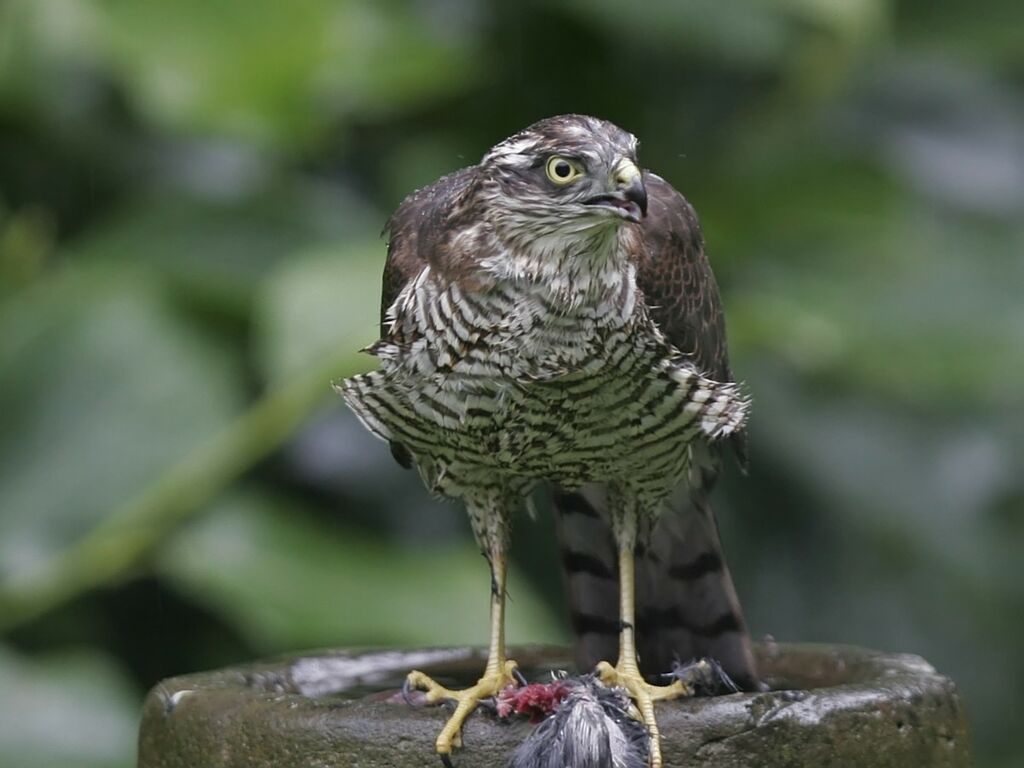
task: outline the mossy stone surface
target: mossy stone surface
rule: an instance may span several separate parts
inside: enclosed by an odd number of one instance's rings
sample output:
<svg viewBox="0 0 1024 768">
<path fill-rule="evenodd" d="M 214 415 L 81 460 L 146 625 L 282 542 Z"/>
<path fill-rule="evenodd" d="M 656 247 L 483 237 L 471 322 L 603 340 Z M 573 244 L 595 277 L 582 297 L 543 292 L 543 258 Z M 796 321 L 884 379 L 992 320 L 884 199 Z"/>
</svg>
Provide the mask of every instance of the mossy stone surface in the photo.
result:
<svg viewBox="0 0 1024 768">
<path fill-rule="evenodd" d="M 447 715 L 442 707 L 411 708 L 396 694 L 406 670 L 416 667 L 445 681 L 472 680 L 484 666 L 481 653 L 474 649 L 431 649 L 415 651 L 330 651 L 172 678 L 156 686 L 146 699 L 139 739 L 139 768 L 307 768 L 439 766 L 432 744 Z M 852 647 L 772 644 L 757 646 L 761 673 L 773 691 L 666 702 L 657 709 L 666 766 L 702 766 L 718 768 L 784 768 L 842 766 L 863 768 L 958 767 L 970 765 L 966 718 L 954 685 L 917 656 L 880 653 Z M 464 747 L 455 754 L 457 767 L 504 766 L 513 750 L 526 738 L 533 726 L 522 720 L 504 721 L 479 710 L 464 728 Z M 568 654 L 554 648 L 521 648 L 515 654 L 532 680 L 543 680 L 543 670 L 569 668 Z"/>
</svg>

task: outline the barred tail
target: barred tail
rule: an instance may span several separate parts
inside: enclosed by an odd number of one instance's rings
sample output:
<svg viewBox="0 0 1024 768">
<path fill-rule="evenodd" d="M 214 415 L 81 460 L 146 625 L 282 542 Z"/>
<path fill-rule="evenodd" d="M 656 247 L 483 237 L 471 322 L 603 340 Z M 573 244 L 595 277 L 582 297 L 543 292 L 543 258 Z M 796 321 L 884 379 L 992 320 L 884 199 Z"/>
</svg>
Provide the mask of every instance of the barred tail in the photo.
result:
<svg viewBox="0 0 1024 768">
<path fill-rule="evenodd" d="M 673 661 L 707 657 L 717 660 L 740 687 L 752 690 L 758 683 L 749 635 L 738 598 L 726 563 L 713 513 L 704 494 L 699 491 L 689 495 L 681 507 L 667 512 L 658 521 L 647 547 L 637 558 L 637 643 L 643 669 L 649 674 L 670 669 Z"/>
<path fill-rule="evenodd" d="M 637 644 L 642 672 L 650 678 L 670 671 L 675 660 L 708 657 L 717 660 L 738 685 L 749 690 L 757 686 L 757 675 L 742 611 L 721 548 L 717 527 L 702 491 L 697 491 L 660 516 L 647 546 L 638 548 L 636 563 L 637 593 Z M 614 661 L 618 654 L 618 578 L 615 545 L 599 494 L 559 491 L 555 499 L 559 539 L 575 641 L 576 661 L 581 670 L 591 669 L 601 660 Z"/>
<path fill-rule="evenodd" d="M 614 662 L 618 655 L 619 621 L 619 592 L 616 547 L 601 495 L 583 491 L 570 492 L 556 489 L 554 500 L 557 536 L 567 595 L 577 668 L 582 672 L 591 670 L 602 660 Z"/>
</svg>

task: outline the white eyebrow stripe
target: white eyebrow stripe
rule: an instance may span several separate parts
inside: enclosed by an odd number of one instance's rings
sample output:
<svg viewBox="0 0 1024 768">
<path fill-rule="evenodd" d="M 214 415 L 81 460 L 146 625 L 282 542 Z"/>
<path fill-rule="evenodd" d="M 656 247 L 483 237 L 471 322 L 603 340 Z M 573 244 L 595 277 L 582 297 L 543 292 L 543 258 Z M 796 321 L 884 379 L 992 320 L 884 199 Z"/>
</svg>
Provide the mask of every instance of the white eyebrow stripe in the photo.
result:
<svg viewBox="0 0 1024 768">
<path fill-rule="evenodd" d="M 514 141 L 508 140 L 496 146 L 484 157 L 484 162 L 501 157 L 509 157 L 517 155 L 525 155 L 527 150 L 533 147 L 535 143 L 534 139 L 524 137 Z"/>
</svg>

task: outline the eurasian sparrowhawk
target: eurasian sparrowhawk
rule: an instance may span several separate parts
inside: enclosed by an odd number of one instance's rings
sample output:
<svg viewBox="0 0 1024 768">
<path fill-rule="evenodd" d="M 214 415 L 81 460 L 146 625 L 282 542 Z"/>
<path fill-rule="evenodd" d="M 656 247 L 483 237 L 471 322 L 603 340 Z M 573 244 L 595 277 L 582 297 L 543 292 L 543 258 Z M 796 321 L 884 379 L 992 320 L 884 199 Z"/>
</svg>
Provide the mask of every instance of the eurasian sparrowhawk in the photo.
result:
<svg viewBox="0 0 1024 768">
<path fill-rule="evenodd" d="M 408 196 L 390 220 L 381 337 L 370 349 L 381 361 L 377 371 L 348 379 L 339 387 L 347 403 L 371 432 L 389 442 L 398 461 L 415 465 L 432 493 L 463 500 L 492 574 L 492 627 L 488 662 L 479 683 L 463 691 L 447 690 L 417 671 L 408 680 L 432 701 L 455 700 L 457 708 L 436 741 L 444 759 L 459 742 L 461 725 L 479 701 L 514 683 L 515 663 L 506 657 L 504 638 L 506 559 L 510 518 L 538 484 L 553 488 L 580 664 L 598 667 L 603 682 L 627 689 L 651 736 L 651 764 L 661 764 L 654 701 L 688 694 L 684 684 L 654 685 L 644 678 L 667 672 L 674 658 L 713 657 L 742 685 L 756 679 L 749 641 L 707 497 L 716 476 L 722 444 L 728 441 L 743 461 L 743 431 L 749 403 L 729 369 L 721 305 L 694 209 L 671 185 L 637 165 L 635 137 L 611 124 L 588 116 L 570 115 L 544 119 L 494 146 L 478 164 L 456 172 Z"/>
</svg>

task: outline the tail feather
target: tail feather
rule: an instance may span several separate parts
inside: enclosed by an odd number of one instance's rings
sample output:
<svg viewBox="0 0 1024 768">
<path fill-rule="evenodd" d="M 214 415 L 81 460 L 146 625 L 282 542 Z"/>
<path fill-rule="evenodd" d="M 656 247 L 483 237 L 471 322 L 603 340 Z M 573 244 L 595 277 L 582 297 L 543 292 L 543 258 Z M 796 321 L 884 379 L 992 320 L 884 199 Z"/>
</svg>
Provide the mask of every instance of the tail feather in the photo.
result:
<svg viewBox="0 0 1024 768">
<path fill-rule="evenodd" d="M 717 528 L 703 491 L 680 492 L 671 509 L 662 514 L 646 544 L 638 547 L 636 560 L 637 608 L 637 645 L 642 673 L 651 678 L 668 672 L 676 661 L 707 657 L 718 661 L 737 684 L 750 690 L 758 684 L 749 638 L 738 599 L 723 554 Z M 606 513 L 604 494 L 594 487 L 577 492 L 558 491 L 555 498 L 559 540 L 576 644 L 577 664 L 581 670 L 591 669 L 600 661 L 617 659 L 619 622 L 616 548 Z"/>
<path fill-rule="evenodd" d="M 570 613 L 570 621 L 575 640 L 576 667 L 582 672 L 591 670 L 602 660 L 614 661 L 618 655 L 619 619 L 619 583 L 615 541 L 606 514 L 606 501 L 602 488 L 589 487 L 573 493 L 556 489 L 554 500 L 557 534 Z"/>
<path fill-rule="evenodd" d="M 725 561 L 716 523 L 707 501 L 698 495 L 661 516 L 646 548 L 639 553 L 636 562 L 637 588 L 637 644 L 643 672 L 653 674 L 671 668 L 673 662 L 706 657 L 716 660 L 740 687 L 750 689 L 756 685 L 757 677 L 749 636 L 732 579 Z"/>
</svg>

